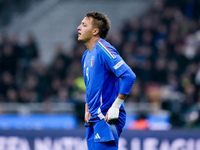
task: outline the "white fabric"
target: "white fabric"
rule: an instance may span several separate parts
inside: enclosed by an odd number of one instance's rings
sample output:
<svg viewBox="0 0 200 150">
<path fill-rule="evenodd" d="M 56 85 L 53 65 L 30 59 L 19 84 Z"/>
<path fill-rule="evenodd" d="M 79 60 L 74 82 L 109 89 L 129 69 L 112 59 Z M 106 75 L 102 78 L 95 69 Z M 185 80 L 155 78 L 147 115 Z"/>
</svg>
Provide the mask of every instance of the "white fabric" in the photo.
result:
<svg viewBox="0 0 200 150">
<path fill-rule="evenodd" d="M 110 108 L 108 112 L 108 120 L 111 120 L 118 119 L 119 115 L 119 109 L 121 106 L 121 105 L 124 101 L 124 100 L 117 98 L 116 99 Z"/>
</svg>

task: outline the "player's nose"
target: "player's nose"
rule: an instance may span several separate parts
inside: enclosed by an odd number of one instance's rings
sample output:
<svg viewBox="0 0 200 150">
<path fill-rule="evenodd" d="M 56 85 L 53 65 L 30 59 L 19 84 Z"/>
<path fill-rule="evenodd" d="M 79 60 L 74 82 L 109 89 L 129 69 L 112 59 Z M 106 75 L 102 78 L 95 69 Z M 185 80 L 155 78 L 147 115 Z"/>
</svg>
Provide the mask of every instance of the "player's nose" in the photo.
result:
<svg viewBox="0 0 200 150">
<path fill-rule="evenodd" d="M 77 30 L 80 30 L 81 26 L 80 28 L 81 25 L 80 24 L 77 28 Z"/>
</svg>

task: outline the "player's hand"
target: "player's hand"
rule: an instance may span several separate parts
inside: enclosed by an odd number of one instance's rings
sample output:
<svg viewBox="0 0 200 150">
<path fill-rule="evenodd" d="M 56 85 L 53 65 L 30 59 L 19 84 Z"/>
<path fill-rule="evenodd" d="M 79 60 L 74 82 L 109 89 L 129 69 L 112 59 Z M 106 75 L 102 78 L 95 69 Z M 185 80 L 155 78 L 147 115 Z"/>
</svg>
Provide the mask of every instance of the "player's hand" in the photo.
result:
<svg viewBox="0 0 200 150">
<path fill-rule="evenodd" d="M 117 120 L 119 116 L 119 107 L 112 106 L 112 108 L 111 106 L 107 113 L 105 119 L 105 121 L 109 123 L 109 122 L 113 120 Z"/>
<path fill-rule="evenodd" d="M 91 116 L 90 112 L 85 112 L 85 124 L 86 122 L 89 126 L 90 125 L 89 118 L 90 120 Z"/>
<path fill-rule="evenodd" d="M 110 108 L 109 109 L 106 115 L 105 120 L 105 121 L 109 123 L 109 122 L 113 120 L 117 120 L 119 116 L 119 110 L 121 106 L 124 101 L 124 99 L 121 99 L 117 97 Z"/>
</svg>

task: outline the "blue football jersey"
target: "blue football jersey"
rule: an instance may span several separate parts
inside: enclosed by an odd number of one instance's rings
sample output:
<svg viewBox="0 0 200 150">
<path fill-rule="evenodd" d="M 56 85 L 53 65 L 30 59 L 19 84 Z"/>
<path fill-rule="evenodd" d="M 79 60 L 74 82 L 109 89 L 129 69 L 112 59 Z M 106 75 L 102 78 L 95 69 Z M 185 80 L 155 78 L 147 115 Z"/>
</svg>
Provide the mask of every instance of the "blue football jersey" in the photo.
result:
<svg viewBox="0 0 200 150">
<path fill-rule="evenodd" d="M 94 122 L 103 118 L 110 107 L 117 97 L 119 93 L 120 75 L 121 75 L 127 70 L 131 68 L 124 62 L 124 61 L 121 57 L 116 49 L 109 43 L 103 39 L 100 38 L 95 45 L 91 51 L 87 50 L 85 52 L 83 55 L 82 60 L 83 74 L 86 87 L 85 103 L 86 102 L 87 102 L 89 106 L 89 112 L 91 113 L 91 117 L 90 121 Z M 119 111 L 125 113 L 124 109 L 124 105 L 123 103 Z M 125 116 L 123 115 L 119 115 L 119 117 L 121 116 Z"/>
</svg>

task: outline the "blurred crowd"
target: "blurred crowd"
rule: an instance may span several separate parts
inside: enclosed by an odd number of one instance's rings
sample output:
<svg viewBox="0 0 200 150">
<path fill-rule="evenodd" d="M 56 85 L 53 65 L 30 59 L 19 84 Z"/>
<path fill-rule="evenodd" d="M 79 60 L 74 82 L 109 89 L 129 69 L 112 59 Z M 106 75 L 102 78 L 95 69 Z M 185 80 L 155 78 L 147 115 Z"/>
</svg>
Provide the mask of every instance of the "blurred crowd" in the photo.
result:
<svg viewBox="0 0 200 150">
<path fill-rule="evenodd" d="M 83 99 L 85 90 L 84 83 L 81 77 L 82 75 L 82 70 L 80 62 L 82 55 L 83 51 L 78 53 L 78 49 L 72 51 L 67 55 L 62 45 L 57 45 L 55 49 L 56 55 L 52 63 L 48 66 L 44 64 L 40 61 L 39 50 L 36 40 L 32 34 L 28 34 L 26 40 L 23 44 L 20 44 L 17 36 L 13 35 L 9 38 L 5 35 L 1 35 L 0 52 L 0 102 L 20 102 L 24 103 L 31 102 L 57 101 L 65 102 L 69 100 L 74 95 Z M 77 87 L 80 92 L 75 94 L 75 92 Z"/>
<path fill-rule="evenodd" d="M 152 104 L 170 112 L 172 124 L 179 127 L 184 125 L 199 126 L 200 120 L 200 16 L 198 8 L 200 7 L 199 1 L 190 0 L 180 1 L 167 1 L 157 0 L 154 4 L 153 9 L 139 19 L 132 19 L 123 24 L 120 30 L 110 35 L 109 40 L 118 50 L 129 65 L 137 75 L 137 79 L 133 87 L 131 92 L 126 101 L 127 103 L 150 102 Z"/>
<path fill-rule="evenodd" d="M 162 109 L 171 112 L 171 118 L 173 126 L 194 125 L 199 124 L 200 111 L 200 17 L 196 6 L 199 6 L 196 0 L 175 1 L 169 0 L 165 1 L 161 0 L 155 0 L 153 8 L 140 18 L 128 20 L 123 23 L 119 30 L 109 33 L 107 40 L 116 47 L 122 57 L 137 75 L 137 79 L 130 93 L 125 102 L 128 103 L 142 103 L 149 102 L 160 107 Z M 0 36 L 0 102 L 19 102 L 23 103 L 52 101 L 57 102 L 72 102 L 78 104 L 84 102 L 84 94 L 85 88 L 82 76 L 81 57 L 85 50 L 85 46 L 76 40 L 74 47 L 70 50 L 66 50 L 61 44 L 55 45 L 55 57 L 51 64 L 47 65 L 43 64 L 40 60 L 39 49 L 37 42 L 33 34 L 28 34 L 25 42 L 20 43 L 17 34 L 7 35 L 2 33 Z M 84 109 L 77 104 L 78 109 Z"/>
</svg>

